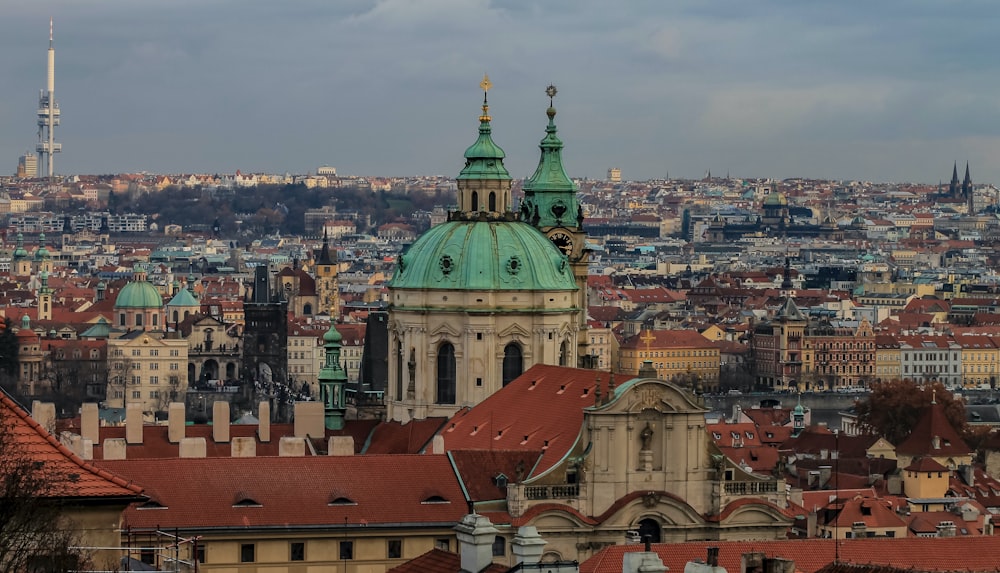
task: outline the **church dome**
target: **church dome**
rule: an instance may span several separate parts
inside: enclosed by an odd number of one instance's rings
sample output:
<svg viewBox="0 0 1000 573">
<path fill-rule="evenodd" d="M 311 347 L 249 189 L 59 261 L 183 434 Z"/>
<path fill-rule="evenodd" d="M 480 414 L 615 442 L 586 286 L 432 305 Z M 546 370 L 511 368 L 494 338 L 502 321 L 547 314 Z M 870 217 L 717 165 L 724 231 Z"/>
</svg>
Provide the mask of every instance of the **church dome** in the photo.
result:
<svg viewBox="0 0 1000 573">
<path fill-rule="evenodd" d="M 433 227 L 418 239 L 400 258 L 391 287 L 397 289 L 439 289 L 469 291 L 510 290 L 576 290 L 577 286 L 565 256 L 541 233 L 526 223 L 511 221 L 452 221 Z"/>
<path fill-rule="evenodd" d="M 34 254 L 34 259 L 37 261 L 47 260 L 51 258 L 51 254 L 45 246 L 45 234 L 41 233 L 39 239 L 39 246 L 36 250 Z"/>
<path fill-rule="evenodd" d="M 23 237 L 22 233 L 18 233 L 17 238 L 17 244 L 12 256 L 14 260 L 19 260 L 26 259 L 30 256 L 27 251 L 23 245 Z"/>
<path fill-rule="evenodd" d="M 769 194 L 765 200 L 763 204 L 766 206 L 784 206 L 788 204 L 787 199 L 784 194 L 775 191 Z"/>
<path fill-rule="evenodd" d="M 152 284 L 144 280 L 129 282 L 119 293 L 114 304 L 114 308 L 118 309 L 123 308 L 131 308 L 135 309 L 146 308 L 161 308 L 163 304 L 161 295 Z"/>
</svg>

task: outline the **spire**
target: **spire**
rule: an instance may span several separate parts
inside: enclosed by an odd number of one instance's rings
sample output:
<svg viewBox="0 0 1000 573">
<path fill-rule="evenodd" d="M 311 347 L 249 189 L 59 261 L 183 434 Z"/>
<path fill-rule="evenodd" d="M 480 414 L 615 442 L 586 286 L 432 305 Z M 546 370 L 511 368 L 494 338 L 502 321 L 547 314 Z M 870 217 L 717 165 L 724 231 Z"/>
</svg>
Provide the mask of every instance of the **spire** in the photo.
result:
<svg viewBox="0 0 1000 573">
<path fill-rule="evenodd" d="M 959 182 L 957 168 L 957 160 L 953 166 L 953 174 L 950 182 L 949 189 L 949 194 L 952 196 L 956 196 L 959 190 Z"/>
<path fill-rule="evenodd" d="M 331 255 L 329 247 L 328 234 L 327 230 L 324 228 L 323 242 L 319 259 L 317 262 L 318 265 L 330 265 L 334 264 Z"/>
<path fill-rule="evenodd" d="M 319 373 L 318 378 L 322 400 L 324 404 L 324 415 L 326 428 L 335 430 L 343 428 L 346 409 L 344 402 L 347 379 L 347 375 L 340 363 L 340 352 L 342 337 L 332 322 L 330 328 L 323 336 L 325 351 L 325 362 Z"/>
<path fill-rule="evenodd" d="M 20 231 L 17 235 L 16 247 L 13 253 L 13 258 L 15 261 L 24 259 L 28 258 L 28 253 L 24 246 L 23 234 Z"/>
<path fill-rule="evenodd" d="M 580 208 L 576 195 L 577 187 L 568 176 L 563 166 L 561 154 L 563 144 L 557 135 L 557 129 L 554 119 L 557 113 L 553 103 L 557 90 L 554 85 L 549 85 L 545 92 L 550 100 L 550 105 L 546 111 L 548 122 L 545 135 L 540 143 L 541 156 L 535 172 L 524 184 L 525 202 L 526 209 L 522 208 L 522 218 L 538 209 L 538 222 L 531 222 L 538 227 L 553 227 L 557 226 L 572 227 L 578 222 Z"/>
<path fill-rule="evenodd" d="M 970 173 L 969 163 L 967 161 L 965 171 L 965 175 L 962 183 L 961 190 L 963 196 L 968 197 L 972 194 L 972 182 L 971 178 Z"/>
<path fill-rule="evenodd" d="M 54 26 L 53 19 L 54 18 L 50 17 L 50 34 L 49 41 L 50 39 L 49 50 L 54 49 Z"/>
<path fill-rule="evenodd" d="M 476 142 L 465 151 L 466 164 L 458 176 L 458 180 L 502 180 L 507 181 L 512 179 L 503 164 L 505 153 L 500 147 L 493 142 L 491 135 L 491 116 L 489 115 L 488 92 L 493 85 L 486 74 L 479 85 L 485 91 L 480 118 L 479 135 Z"/>
</svg>

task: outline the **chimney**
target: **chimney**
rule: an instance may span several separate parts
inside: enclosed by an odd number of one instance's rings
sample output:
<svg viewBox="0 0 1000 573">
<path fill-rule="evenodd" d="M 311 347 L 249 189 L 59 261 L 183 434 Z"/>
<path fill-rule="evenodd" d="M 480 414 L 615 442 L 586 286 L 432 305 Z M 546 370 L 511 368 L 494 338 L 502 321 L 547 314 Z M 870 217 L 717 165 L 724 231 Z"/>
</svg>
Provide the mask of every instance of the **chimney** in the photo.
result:
<svg viewBox="0 0 1000 573">
<path fill-rule="evenodd" d="M 168 441 L 171 443 L 180 443 L 185 437 L 185 407 L 183 403 L 177 402 L 173 402 L 168 405 Z"/>
<path fill-rule="evenodd" d="M 105 438 L 103 445 L 103 460 L 121 460 L 126 459 L 127 453 L 127 440 L 120 438 Z"/>
<path fill-rule="evenodd" d="M 657 553 L 652 551 L 648 542 L 646 544 L 645 551 L 639 552 L 626 552 L 624 555 L 622 569 L 623 573 L 662 573 L 668 570 Z M 648 536 L 643 540 L 648 541 Z"/>
<path fill-rule="evenodd" d="M 278 455 L 284 457 L 304 457 L 306 453 L 306 446 L 305 439 L 291 436 L 280 437 L 279 444 Z"/>
<path fill-rule="evenodd" d="M 325 436 L 325 431 L 324 402 L 314 401 L 310 402 L 294 402 L 294 436 L 300 438 L 308 438 L 306 437 L 319 438 Z"/>
<path fill-rule="evenodd" d="M 867 527 L 864 521 L 856 521 L 852 523 L 851 530 L 851 534 L 852 538 L 863 538 L 867 537 Z"/>
<path fill-rule="evenodd" d="M 84 440 L 89 440 L 95 444 L 99 443 L 99 414 L 98 403 L 83 403 L 81 409 L 81 435 Z"/>
<path fill-rule="evenodd" d="M 465 515 L 455 528 L 458 544 L 458 551 L 460 555 L 460 572 L 465 573 L 478 573 L 490 565 L 493 557 L 492 546 L 498 531 L 488 519 L 484 516 L 473 513 Z"/>
<path fill-rule="evenodd" d="M 205 458 L 207 453 L 207 443 L 204 437 L 181 438 L 179 449 L 179 458 Z"/>
<path fill-rule="evenodd" d="M 258 433 L 258 438 L 261 442 L 266 443 L 270 442 L 270 419 L 271 415 L 270 410 L 270 403 L 267 401 L 262 401 L 259 405 L 258 416 L 259 420 Z"/>
<path fill-rule="evenodd" d="M 128 403 L 126 406 L 126 444 L 143 444 L 143 415 L 142 404 L 138 403 Z"/>
<path fill-rule="evenodd" d="M 445 454 L 444 437 L 440 435 L 436 435 L 432 438 L 431 445 L 431 454 Z"/>
<path fill-rule="evenodd" d="M 938 537 L 956 537 L 956 526 L 954 522 L 949 520 L 941 521 L 936 527 Z"/>
<path fill-rule="evenodd" d="M 31 417 L 43 428 L 50 434 L 55 435 L 55 407 L 54 403 L 46 402 L 35 400 L 32 404 L 32 408 Z"/>
<path fill-rule="evenodd" d="M 719 547 L 707 547 L 707 554 L 706 563 L 711 567 L 717 567 L 718 565 Z"/>
<path fill-rule="evenodd" d="M 819 487 L 824 487 L 828 484 L 831 479 L 832 473 L 832 466 L 820 466 L 819 469 L 820 474 L 819 477 Z"/>
<path fill-rule="evenodd" d="M 225 443 L 230 442 L 230 423 L 231 419 L 229 402 L 220 400 L 213 403 L 213 415 L 212 419 L 213 427 L 213 441 L 217 443 Z"/>
<path fill-rule="evenodd" d="M 518 528 L 517 533 L 511 542 L 515 563 L 535 564 L 540 562 L 546 542 L 540 536 L 535 526 L 522 526 Z"/>
<path fill-rule="evenodd" d="M 231 457 L 256 457 L 256 439 L 252 436 L 247 436 L 245 437 L 233 437 L 231 443 Z"/>
<path fill-rule="evenodd" d="M 355 444 L 353 436 L 331 436 L 328 441 L 328 455 L 333 456 L 353 456 L 355 453 Z"/>
</svg>

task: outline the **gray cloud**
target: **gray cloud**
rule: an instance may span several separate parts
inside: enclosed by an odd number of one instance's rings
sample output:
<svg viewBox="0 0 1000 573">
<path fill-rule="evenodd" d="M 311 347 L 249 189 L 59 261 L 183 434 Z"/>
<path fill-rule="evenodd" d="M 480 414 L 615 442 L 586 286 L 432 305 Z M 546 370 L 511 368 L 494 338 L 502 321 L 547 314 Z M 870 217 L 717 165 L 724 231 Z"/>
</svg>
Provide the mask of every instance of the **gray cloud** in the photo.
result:
<svg viewBox="0 0 1000 573">
<path fill-rule="evenodd" d="M 0 29 L 0 124 L 0 170 L 12 171 L 17 154 L 33 147 L 35 95 L 44 82 L 47 17 L 56 16 L 57 96 L 63 108 L 61 172 L 266 170 L 304 172 L 326 163 L 352 174 L 456 174 L 464 148 L 474 140 L 481 74 L 488 71 L 496 86 L 490 97 L 496 141 L 508 152 L 508 168 L 520 177 L 532 172 L 544 123 L 544 85 L 558 84 L 558 121 L 571 176 L 602 177 L 607 166 L 621 166 L 627 177 L 700 176 L 706 169 L 748 176 L 797 176 L 932 181 L 949 176 L 951 160 L 971 160 L 976 181 L 997 181 L 1000 170 L 993 159 L 1000 148 L 999 71 L 994 48 L 999 12 L 990 1 L 803 2 L 790 0 L 644 1 L 613 3 L 602 1 L 371 0 L 268 2 L 261 0 L 97 0 L 85 3 L 50 0 L 6 6 Z"/>
</svg>

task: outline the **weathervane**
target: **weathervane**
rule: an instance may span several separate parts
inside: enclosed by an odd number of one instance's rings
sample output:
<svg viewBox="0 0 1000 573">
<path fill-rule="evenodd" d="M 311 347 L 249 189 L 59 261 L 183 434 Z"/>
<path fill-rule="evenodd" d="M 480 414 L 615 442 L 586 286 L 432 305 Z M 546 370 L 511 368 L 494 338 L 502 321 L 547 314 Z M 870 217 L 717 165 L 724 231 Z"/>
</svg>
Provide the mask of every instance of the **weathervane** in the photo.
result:
<svg viewBox="0 0 1000 573">
<path fill-rule="evenodd" d="M 553 99 L 557 93 L 557 88 L 553 85 L 550 84 L 545 91 L 546 95 L 550 98 L 550 107 L 553 107 Z"/>
<path fill-rule="evenodd" d="M 480 122 L 487 122 L 491 119 L 488 113 L 488 108 L 487 93 L 493 84 L 486 73 L 479 85 L 484 92 L 484 99 L 482 107 L 482 114 L 480 118 Z"/>
</svg>

